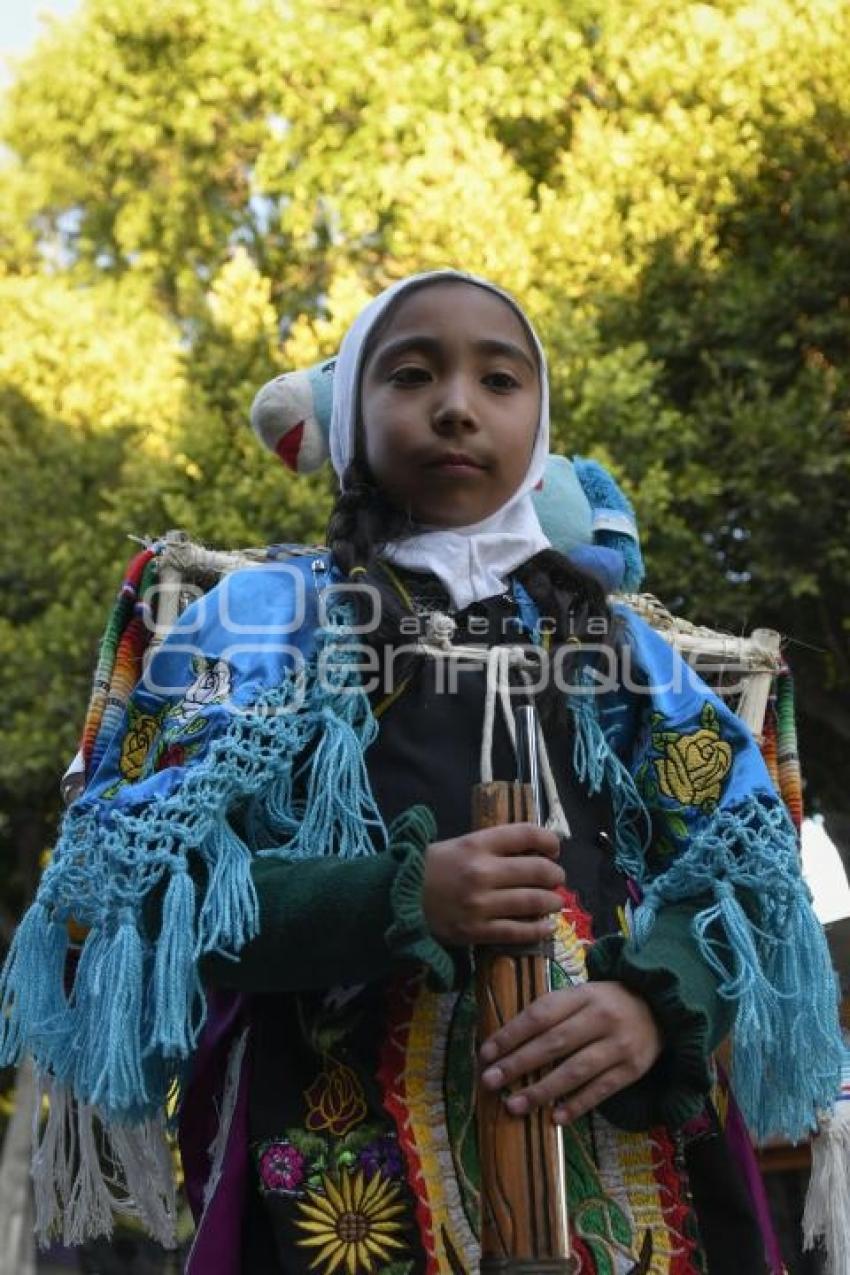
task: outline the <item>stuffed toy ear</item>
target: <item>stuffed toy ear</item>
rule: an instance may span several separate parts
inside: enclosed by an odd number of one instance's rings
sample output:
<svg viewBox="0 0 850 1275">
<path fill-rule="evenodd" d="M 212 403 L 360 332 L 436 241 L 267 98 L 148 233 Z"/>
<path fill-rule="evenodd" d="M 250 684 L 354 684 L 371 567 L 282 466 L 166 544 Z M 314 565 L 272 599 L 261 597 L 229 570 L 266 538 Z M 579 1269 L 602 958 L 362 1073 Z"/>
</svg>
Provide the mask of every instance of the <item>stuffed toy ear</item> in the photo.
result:
<svg viewBox="0 0 850 1275">
<path fill-rule="evenodd" d="M 636 592 L 642 583 L 644 571 L 635 516 L 630 504 L 612 475 L 598 462 L 579 457 L 571 461 L 561 455 L 549 454 L 540 488 L 532 492 L 532 500 L 542 528 L 554 548 L 563 554 L 581 570 L 595 578 L 608 593 L 620 591 Z"/>
<path fill-rule="evenodd" d="M 540 486 L 530 495 L 543 531 L 555 549 L 567 557 L 578 545 L 589 545 L 592 540 L 592 510 L 571 461 L 561 455 L 549 454 Z"/>
<path fill-rule="evenodd" d="M 581 457 L 574 457 L 575 473 L 591 506 L 594 547 L 616 554 L 622 563 L 622 577 L 615 587 L 627 592 L 637 592 L 640 588 L 645 574 L 636 519 L 632 506 L 611 474 L 600 463 Z"/>
<path fill-rule="evenodd" d="M 329 456 L 329 434 L 333 389 L 334 358 L 317 364 L 306 370 L 282 374 L 264 385 L 254 399 L 250 414 L 251 425 L 261 442 L 292 470 L 300 474 L 314 472 Z"/>
</svg>

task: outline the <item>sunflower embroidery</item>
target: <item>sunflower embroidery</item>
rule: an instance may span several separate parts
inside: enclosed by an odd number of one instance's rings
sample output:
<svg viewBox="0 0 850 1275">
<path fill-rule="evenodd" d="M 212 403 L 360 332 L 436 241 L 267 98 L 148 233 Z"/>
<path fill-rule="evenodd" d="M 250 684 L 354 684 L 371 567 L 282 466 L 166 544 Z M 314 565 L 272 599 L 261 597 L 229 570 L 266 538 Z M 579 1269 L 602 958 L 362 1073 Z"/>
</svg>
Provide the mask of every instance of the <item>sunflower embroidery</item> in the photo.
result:
<svg viewBox="0 0 850 1275">
<path fill-rule="evenodd" d="M 299 1246 L 317 1250 L 310 1269 L 321 1267 L 324 1275 L 344 1270 L 347 1275 L 370 1275 L 391 1259 L 394 1252 L 404 1248 L 405 1207 L 400 1198 L 400 1186 L 377 1173 L 368 1180 L 361 1169 L 354 1173 L 342 1172 L 338 1185 L 327 1174 L 322 1177 L 323 1191 L 311 1190 L 299 1204 L 295 1225 L 306 1233 L 297 1242 Z"/>
</svg>

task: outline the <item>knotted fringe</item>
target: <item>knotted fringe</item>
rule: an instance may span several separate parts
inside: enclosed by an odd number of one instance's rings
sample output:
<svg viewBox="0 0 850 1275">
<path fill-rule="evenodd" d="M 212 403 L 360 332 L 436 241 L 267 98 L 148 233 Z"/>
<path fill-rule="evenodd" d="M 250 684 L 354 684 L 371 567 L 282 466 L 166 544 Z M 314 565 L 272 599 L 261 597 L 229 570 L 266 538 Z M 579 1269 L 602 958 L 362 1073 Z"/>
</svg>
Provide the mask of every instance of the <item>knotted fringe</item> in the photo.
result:
<svg viewBox="0 0 850 1275">
<path fill-rule="evenodd" d="M 172 794 L 135 810 L 106 805 L 84 795 L 69 810 L 54 857 L 10 950 L 0 982 L 0 1062 L 11 1065 L 28 1049 L 53 1088 L 53 1106 L 36 1160 L 42 1235 L 48 1235 L 60 1214 L 70 1213 L 63 1232 L 75 1242 L 110 1229 L 112 1211 L 128 1212 L 127 1194 L 147 1193 L 145 1224 L 163 1236 L 170 1164 L 151 1149 L 152 1131 L 205 1019 L 205 1004 L 197 970 L 198 958 L 213 950 L 234 956 L 259 930 L 259 908 L 250 868 L 257 842 L 246 843 L 231 821 L 236 812 L 246 836 L 260 828 L 277 834 L 264 852 L 293 858 L 329 854 L 350 857 L 374 852 L 373 831 L 386 841 L 386 831 L 370 789 L 363 756 L 377 729 L 359 680 L 357 651 L 342 624 L 335 622 L 317 635 L 317 659 L 305 674 L 293 674 L 251 706 L 231 714 L 225 729 L 211 740 L 206 756 L 189 766 Z M 65 997 L 66 918 L 72 915 L 91 928 L 81 949 L 70 996 Z M 100 1170 L 92 1127 L 96 1118 L 118 1167 L 119 1188 Z M 163 897 L 159 934 L 146 935 L 146 899 L 159 886 Z M 189 869 L 189 854 L 199 855 L 207 871 L 204 899 L 196 918 L 196 892 Z M 294 800 L 296 778 L 304 795 Z"/>
<path fill-rule="evenodd" d="M 198 922 L 197 952 L 219 951 L 234 954 L 259 932 L 259 904 L 250 871 L 251 853 L 244 841 L 236 833 L 225 815 L 214 826 L 200 848 L 200 854 L 209 869 L 209 878 Z"/>
<path fill-rule="evenodd" d="M 822 1247 L 825 1258 L 825 1275 L 848 1275 L 850 1271 L 850 1052 L 845 1051 L 840 1098 L 831 1112 L 821 1114 L 818 1135 L 812 1142 L 812 1167 L 802 1221 L 805 1250 Z"/>
<path fill-rule="evenodd" d="M 363 819 L 364 794 L 370 790 L 363 752 L 376 736 L 378 728 L 370 713 L 367 720 L 358 721 L 352 710 L 358 707 L 352 703 L 344 706 L 340 715 L 326 707 L 314 751 L 308 763 L 306 800 L 304 810 L 295 834 L 282 851 L 289 858 L 313 857 L 317 846 L 324 844 L 326 852 L 346 859 L 362 853 L 364 832 L 370 827 L 385 828 L 376 807 Z"/>
<path fill-rule="evenodd" d="M 197 966 L 194 936 L 195 906 L 195 886 L 187 870 L 182 866 L 173 875 L 167 889 L 163 906 L 160 939 L 156 946 L 153 980 L 155 1011 L 152 1042 L 168 1057 L 186 1057 L 194 1048 L 204 1013 L 205 1003 Z"/>
<path fill-rule="evenodd" d="M 387 836 L 369 786 L 363 755 L 377 728 L 358 679 L 358 655 L 343 626 L 336 622 L 317 636 L 317 660 L 305 677 L 292 675 L 246 710 L 232 714 L 226 729 L 211 741 L 207 755 L 185 770 L 180 786 L 166 798 L 135 813 L 81 797 L 69 811 L 54 859 L 16 938 L 0 983 L 0 1062 L 15 1063 L 26 1045 L 50 1074 L 71 1082 L 77 1098 L 124 1119 L 157 1111 L 175 1070 L 155 1065 L 164 1058 L 182 1059 L 192 1051 L 205 1013 L 195 968 L 198 957 L 213 950 L 235 955 L 259 930 L 259 909 L 250 869 L 252 851 L 229 821 L 232 809 L 253 807 L 255 824 L 286 831 L 266 851 L 291 858 L 327 854 L 349 857 L 374 852 L 370 829 Z M 70 1002 L 63 995 L 62 966 L 67 944 L 63 919 L 72 913 L 91 927 L 82 950 Z M 160 931 L 153 944 L 140 936 L 144 900 L 158 882 L 166 883 Z M 194 889 L 188 870 L 188 854 L 198 853 L 208 871 L 204 900 L 196 924 Z M 293 764 L 299 756 L 304 797 L 293 802 Z"/>
<path fill-rule="evenodd" d="M 15 1009 L 11 1014 L 4 998 L 0 1015 L 0 1057 L 18 1060 L 25 1045 L 40 1049 L 44 1047 L 44 1037 L 60 1028 L 67 1014 L 67 1002 L 64 992 L 64 971 L 68 948 L 67 926 L 52 920 L 46 907 L 37 899 L 25 914 L 13 939 L 6 959 L 3 980 Z"/>
<path fill-rule="evenodd" d="M 606 761 L 610 750 L 600 723 L 596 698 L 597 691 L 591 666 L 584 666 L 579 674 L 577 685 L 569 697 L 568 702 L 574 725 L 573 763 L 576 776 L 592 795 L 600 792 L 606 775 Z"/>
<path fill-rule="evenodd" d="M 166 1248 L 176 1247 L 176 1201 L 170 1170 L 170 1155 L 162 1121 L 147 1121 L 137 1126 L 106 1126 L 96 1108 L 75 1103 L 67 1086 L 39 1073 L 35 1105 L 32 1171 L 35 1193 L 35 1231 L 42 1247 L 58 1238 L 67 1246 L 77 1245 L 93 1235 L 111 1235 L 115 1214 L 139 1222 Z M 46 1118 L 39 1132 L 41 1107 L 47 1106 Z"/>
<path fill-rule="evenodd" d="M 642 903 L 635 912 L 633 935 L 638 946 L 645 940 L 662 905 L 706 894 L 714 900 L 694 918 L 694 933 L 701 955 L 719 976 L 719 994 L 738 1004 L 732 1042 L 732 1077 L 736 1096 L 750 1128 L 760 1140 L 776 1133 L 798 1141 L 816 1126 L 816 1109 L 831 1106 L 839 1079 L 843 1047 L 836 1025 L 837 986 L 824 934 L 809 905 L 809 892 L 798 871 L 796 833 L 781 803 L 754 797 L 733 811 L 720 810 L 696 827 L 687 850 L 645 887 Z"/>
<path fill-rule="evenodd" d="M 141 940 L 135 919 L 129 909 L 125 909 L 113 934 L 92 929 L 85 940 L 74 979 L 74 988 L 68 1012 L 71 1027 L 52 1049 L 42 1049 L 36 1057 L 41 1064 L 48 1058 L 54 1075 L 63 1080 L 72 1078 L 74 1092 L 85 1096 L 85 1102 L 112 1110 L 131 1110 L 145 1104 L 149 1098 L 142 1061 L 143 954 Z"/>
<path fill-rule="evenodd" d="M 603 784 L 607 784 L 612 803 L 616 834 L 616 863 L 623 873 L 640 883 L 645 875 L 645 855 L 650 833 L 649 818 L 630 772 L 610 746 L 600 722 L 593 670 L 586 665 L 579 674 L 578 688 L 569 695 L 567 701 L 572 717 L 574 731 L 573 764 L 576 776 L 591 796 L 601 791 Z"/>
</svg>

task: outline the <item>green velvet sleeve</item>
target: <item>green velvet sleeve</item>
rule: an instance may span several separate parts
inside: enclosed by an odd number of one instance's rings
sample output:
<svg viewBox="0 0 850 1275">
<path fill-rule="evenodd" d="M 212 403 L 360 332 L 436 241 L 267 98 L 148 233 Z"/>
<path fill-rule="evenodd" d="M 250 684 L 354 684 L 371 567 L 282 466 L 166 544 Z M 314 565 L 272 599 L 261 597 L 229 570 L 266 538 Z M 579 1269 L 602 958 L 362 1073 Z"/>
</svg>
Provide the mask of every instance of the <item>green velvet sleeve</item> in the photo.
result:
<svg viewBox="0 0 850 1275">
<path fill-rule="evenodd" d="M 429 933 L 421 907 L 424 856 L 421 848 L 405 843 L 373 856 L 352 861 L 329 857 L 294 861 L 270 858 L 256 859 L 251 868 L 260 906 L 260 933 L 244 947 L 236 960 L 215 954 L 203 958 L 201 970 L 204 981 L 250 993 L 272 993 L 378 981 L 416 964 L 426 967 L 430 984 L 441 991 L 455 985 L 464 956 L 444 949 Z"/>
<path fill-rule="evenodd" d="M 691 927 L 695 914 L 707 904 L 703 898 L 671 906 L 660 911 L 652 931 L 639 950 L 622 936 L 609 936 L 598 941 L 588 952 L 588 972 L 591 979 L 619 981 L 647 1001 L 662 1031 L 665 1046 L 654 1066 L 645 1076 L 600 1105 L 600 1112 L 615 1125 L 634 1132 L 660 1123 L 675 1129 L 700 1112 L 711 1087 L 710 1054 L 730 1031 L 735 1011 L 734 1003 L 717 995 L 717 977 L 699 955 Z"/>
</svg>

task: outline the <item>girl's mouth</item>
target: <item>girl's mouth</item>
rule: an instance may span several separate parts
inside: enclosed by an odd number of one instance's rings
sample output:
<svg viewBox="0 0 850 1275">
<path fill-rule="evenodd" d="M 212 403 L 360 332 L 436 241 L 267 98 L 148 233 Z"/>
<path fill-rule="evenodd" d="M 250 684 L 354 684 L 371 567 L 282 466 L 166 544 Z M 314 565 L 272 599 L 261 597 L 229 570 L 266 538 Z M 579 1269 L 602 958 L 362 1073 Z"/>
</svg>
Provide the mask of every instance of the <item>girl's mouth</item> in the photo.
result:
<svg viewBox="0 0 850 1275">
<path fill-rule="evenodd" d="M 449 475 L 463 476 L 482 472 L 484 467 L 481 463 L 466 453 L 458 452 L 445 452 L 426 463 L 428 468 Z"/>
</svg>

